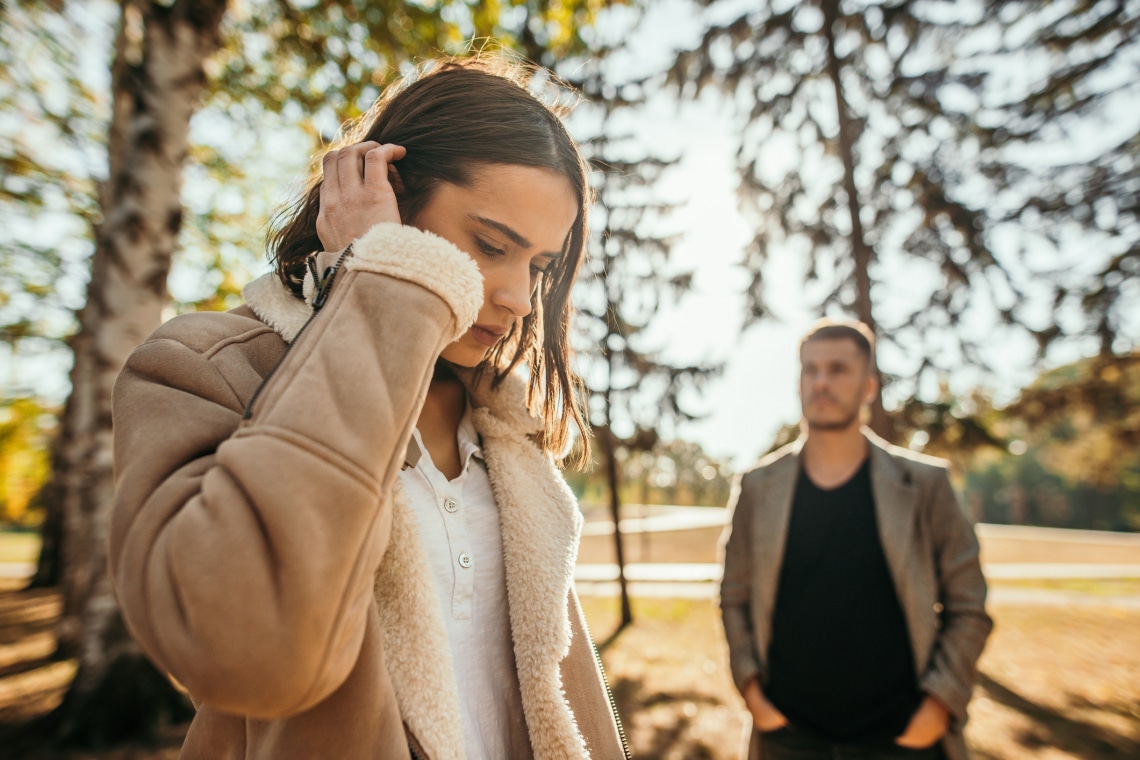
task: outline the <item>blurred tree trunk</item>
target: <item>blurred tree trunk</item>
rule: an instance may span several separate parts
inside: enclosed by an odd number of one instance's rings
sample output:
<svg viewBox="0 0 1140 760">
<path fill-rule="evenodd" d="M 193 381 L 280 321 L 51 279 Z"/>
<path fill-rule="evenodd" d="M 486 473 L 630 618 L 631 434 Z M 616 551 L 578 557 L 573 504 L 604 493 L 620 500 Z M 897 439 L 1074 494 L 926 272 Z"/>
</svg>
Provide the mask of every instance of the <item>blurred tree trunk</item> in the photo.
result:
<svg viewBox="0 0 1140 760">
<path fill-rule="evenodd" d="M 850 243 L 854 265 L 855 293 L 854 309 L 856 317 L 878 336 L 879 330 L 872 312 L 870 264 L 875 256 L 865 237 L 861 217 L 861 208 L 855 178 L 855 165 L 853 125 L 842 82 L 842 64 L 835 47 L 835 26 L 839 16 L 839 0 L 824 0 L 822 8 L 824 16 L 823 29 L 827 52 L 827 72 L 835 92 L 838 132 L 838 147 L 843 167 L 843 187 L 846 192 L 851 223 Z M 878 435 L 894 443 L 894 430 L 891 420 L 884 410 L 882 400 L 882 377 L 877 365 L 874 369 L 879 380 L 879 390 L 871 406 L 870 428 Z"/>
<path fill-rule="evenodd" d="M 50 588 L 58 586 L 62 581 L 62 561 L 63 515 L 57 488 L 53 487 L 55 483 L 49 483 L 41 493 L 41 499 L 45 507 L 45 518 L 40 530 L 41 546 L 36 569 L 30 584 L 29 588 Z M 58 442 L 53 452 L 53 469 L 59 468 L 57 463 L 59 447 Z"/>
<path fill-rule="evenodd" d="M 225 0 L 182 0 L 171 3 L 123 0 L 112 68 L 113 110 L 108 143 L 109 173 L 101 192 L 102 221 L 98 226 L 87 301 L 79 316 L 80 330 L 69 342 L 74 355 L 71 392 L 64 413 L 52 485 L 63 515 L 63 614 L 59 629 L 59 656 L 78 658 L 78 674 L 62 705 L 50 718 L 57 742 L 98 745 L 144 734 L 184 707 L 182 698 L 146 660 L 123 626 L 107 572 L 106 542 L 112 487 L 111 390 L 129 352 L 159 325 L 167 298 L 166 283 L 182 220 L 182 167 L 188 151 L 189 123 L 204 88 L 203 60 L 217 48 Z"/>
<path fill-rule="evenodd" d="M 632 613 L 625 574 L 624 541 L 620 526 L 620 481 L 619 464 L 617 458 L 618 443 L 608 425 L 599 431 L 605 459 L 611 514 L 614 527 L 615 556 L 618 569 L 618 577 L 620 592 L 621 622 L 618 631 L 633 622 Z M 608 394 L 605 394 L 607 398 L 607 417 L 608 415 Z"/>
</svg>

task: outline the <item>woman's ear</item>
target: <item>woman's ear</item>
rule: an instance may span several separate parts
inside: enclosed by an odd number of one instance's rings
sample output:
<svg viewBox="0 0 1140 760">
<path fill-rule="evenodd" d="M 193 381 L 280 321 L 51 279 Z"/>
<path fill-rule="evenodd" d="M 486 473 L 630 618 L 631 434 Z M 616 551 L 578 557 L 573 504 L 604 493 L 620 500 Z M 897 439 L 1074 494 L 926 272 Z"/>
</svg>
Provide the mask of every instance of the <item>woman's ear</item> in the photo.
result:
<svg viewBox="0 0 1140 760">
<path fill-rule="evenodd" d="M 401 200 L 406 191 L 403 181 L 398 171 L 393 163 L 388 163 L 387 178 L 397 197 L 397 200 Z"/>
</svg>

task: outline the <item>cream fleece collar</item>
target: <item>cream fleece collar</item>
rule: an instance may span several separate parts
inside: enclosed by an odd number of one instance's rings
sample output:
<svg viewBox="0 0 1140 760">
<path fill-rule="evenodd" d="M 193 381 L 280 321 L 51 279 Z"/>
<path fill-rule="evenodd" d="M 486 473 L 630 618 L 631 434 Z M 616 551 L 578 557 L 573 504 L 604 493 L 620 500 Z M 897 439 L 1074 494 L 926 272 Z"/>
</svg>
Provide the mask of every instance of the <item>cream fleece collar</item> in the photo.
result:
<svg viewBox="0 0 1140 760">
<path fill-rule="evenodd" d="M 560 663 L 569 650 L 571 633 L 567 610 L 582 519 L 575 499 L 558 470 L 529 438 L 542 429 L 541 421 L 526 411 L 526 378 L 514 374 L 492 390 L 488 378 L 475 383 L 470 373 L 463 373 L 473 404 L 472 420 L 483 441 L 483 452 L 500 516 L 510 619 L 525 716 L 536 760 L 588 759 L 587 751 L 563 692 Z M 405 722 L 434 760 L 461 760 L 465 755 L 457 685 L 450 664 L 441 604 L 436 597 L 428 560 L 406 496 L 398 479 L 394 485 L 391 544 L 375 576 L 375 593 L 384 640 L 385 658 Z M 288 342 L 293 340 L 312 314 L 309 305 L 292 295 L 272 273 L 250 283 L 242 292 L 250 308 Z M 449 287 L 448 270 L 433 269 L 430 283 L 395 266 L 384 273 L 418 282 L 438 292 Z M 468 320 L 459 323 L 469 325 L 478 309 L 477 303 Z M 363 237 L 354 248 L 359 256 Z"/>
</svg>

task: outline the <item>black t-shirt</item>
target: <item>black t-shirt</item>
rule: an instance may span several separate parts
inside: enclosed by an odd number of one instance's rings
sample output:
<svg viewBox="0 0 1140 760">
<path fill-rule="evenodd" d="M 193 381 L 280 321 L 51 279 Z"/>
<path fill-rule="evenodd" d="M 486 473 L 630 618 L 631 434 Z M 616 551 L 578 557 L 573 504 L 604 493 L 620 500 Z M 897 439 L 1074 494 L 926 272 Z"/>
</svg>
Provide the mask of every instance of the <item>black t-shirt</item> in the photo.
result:
<svg viewBox="0 0 1140 760">
<path fill-rule="evenodd" d="M 772 625 L 769 678 L 764 692 L 793 725 L 834 740 L 851 741 L 889 739 L 900 735 L 923 697 L 918 689 L 910 638 L 879 538 L 868 462 L 848 482 L 832 490 L 820 490 L 801 469 L 791 512 Z"/>
</svg>

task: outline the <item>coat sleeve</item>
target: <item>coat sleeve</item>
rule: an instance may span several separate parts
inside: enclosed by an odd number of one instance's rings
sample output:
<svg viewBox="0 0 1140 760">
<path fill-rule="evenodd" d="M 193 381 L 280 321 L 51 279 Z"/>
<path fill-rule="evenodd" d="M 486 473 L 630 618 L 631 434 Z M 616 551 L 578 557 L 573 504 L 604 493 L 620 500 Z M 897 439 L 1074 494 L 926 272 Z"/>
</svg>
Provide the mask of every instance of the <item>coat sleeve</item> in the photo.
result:
<svg viewBox="0 0 1140 760">
<path fill-rule="evenodd" d="M 755 494 L 754 482 L 757 476 L 750 473 L 741 478 L 729 503 L 730 519 L 723 538 L 724 569 L 720 591 L 720 603 L 723 625 L 729 650 L 730 668 L 736 686 L 742 693 L 749 680 L 760 676 L 760 665 L 755 649 L 755 639 L 752 628 L 751 606 L 753 574 L 752 565 L 752 517 Z"/>
<path fill-rule="evenodd" d="M 992 620 L 985 610 L 986 586 L 979 560 L 979 546 L 973 527 L 960 507 L 945 470 L 938 468 L 931 505 L 931 532 L 933 539 L 941 609 L 941 628 L 935 640 L 929 666 L 920 679 L 920 689 L 935 697 L 949 709 L 954 724 L 959 727 L 966 721 L 966 707 L 971 697 L 976 675 L 976 665 L 992 627 Z"/>
<path fill-rule="evenodd" d="M 246 420 L 230 378 L 219 368 L 225 352 L 236 350 L 244 336 L 234 336 L 203 350 L 190 340 L 154 337 L 133 353 L 114 390 L 116 489 L 109 540 L 112 577 L 127 626 L 149 656 L 188 689 L 197 701 L 221 710 L 269 720 L 298 713 L 321 701 L 344 681 L 358 656 L 372 595 L 373 576 L 387 546 L 391 519 L 390 491 L 428 388 L 434 362 L 443 348 L 467 329 L 482 303 L 482 284 L 475 262 L 448 242 L 410 227 L 378 225 L 354 244 L 354 254 L 336 279 L 332 294 L 261 388 Z"/>
</svg>

